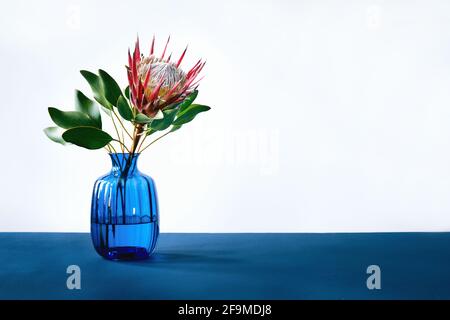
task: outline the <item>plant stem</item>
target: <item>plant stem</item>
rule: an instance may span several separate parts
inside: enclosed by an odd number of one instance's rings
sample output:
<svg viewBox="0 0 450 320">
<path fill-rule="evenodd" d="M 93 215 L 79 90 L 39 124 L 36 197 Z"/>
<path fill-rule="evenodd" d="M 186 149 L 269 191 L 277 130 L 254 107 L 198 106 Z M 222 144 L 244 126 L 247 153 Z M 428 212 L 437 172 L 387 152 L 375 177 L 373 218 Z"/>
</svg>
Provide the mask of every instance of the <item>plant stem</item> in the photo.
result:
<svg viewBox="0 0 450 320">
<path fill-rule="evenodd" d="M 129 153 L 131 153 L 130 151 L 126 146 L 126 145 L 119 140 L 114 139 L 112 140 L 117 142 L 121 145 L 123 152 L 123 154 L 124 152 L 125 154 L 124 149 Z"/>
<path fill-rule="evenodd" d="M 134 154 L 136 152 L 139 142 L 140 141 L 142 132 L 144 132 L 144 129 L 145 125 L 143 124 L 139 124 L 139 123 L 135 125 L 135 127 L 133 135 L 134 136 L 130 153 Z"/>
<path fill-rule="evenodd" d="M 139 151 L 142 152 L 146 149 L 151 145 L 162 138 L 170 133 L 172 131 L 169 131 L 167 132 L 161 136 L 157 138 L 151 142 L 141 150 Z"/>
<path fill-rule="evenodd" d="M 122 121 L 113 108 L 113 113 L 117 118 L 123 129 L 129 137 L 129 138 L 133 140 L 133 138 L 127 130 L 124 125 Z"/>
<path fill-rule="evenodd" d="M 141 151 L 141 149 L 145 141 L 148 136 L 147 133 L 142 140 L 139 147 L 138 148 L 138 153 L 142 152 Z"/>
<path fill-rule="evenodd" d="M 112 144 L 108 144 L 109 147 L 112 148 L 113 152 L 116 153 L 117 153 L 117 152 L 113 145 Z"/>
<path fill-rule="evenodd" d="M 115 117 L 111 116 L 112 122 L 114 126 L 117 136 L 119 140 L 115 140 L 114 138 L 114 141 L 118 141 L 120 143 L 122 151 L 123 154 L 124 152 L 124 147 L 123 149 L 124 144 L 120 141 L 120 135 L 117 127 L 115 123 L 114 118 Z M 113 112 L 115 115 L 114 111 Z"/>
<path fill-rule="evenodd" d="M 104 148 L 109 152 L 107 153 L 113 153 L 113 152 L 112 148 L 115 148 L 111 145 L 113 144 L 108 143 Z"/>
</svg>

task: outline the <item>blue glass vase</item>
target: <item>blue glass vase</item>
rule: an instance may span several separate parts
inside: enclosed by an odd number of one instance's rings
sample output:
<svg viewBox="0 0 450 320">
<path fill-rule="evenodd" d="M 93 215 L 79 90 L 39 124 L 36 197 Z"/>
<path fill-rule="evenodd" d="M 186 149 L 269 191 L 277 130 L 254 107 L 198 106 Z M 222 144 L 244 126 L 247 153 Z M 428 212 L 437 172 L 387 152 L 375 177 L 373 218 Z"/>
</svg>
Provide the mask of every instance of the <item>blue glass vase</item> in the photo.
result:
<svg viewBox="0 0 450 320">
<path fill-rule="evenodd" d="M 91 207 L 91 238 L 97 253 L 107 259 L 114 260 L 128 260 L 145 259 L 154 251 L 159 234 L 159 218 L 157 194 L 154 182 L 152 178 L 141 173 L 136 166 L 139 154 L 117 153 L 111 153 L 112 167 L 111 172 L 97 179 L 94 186 Z"/>
</svg>

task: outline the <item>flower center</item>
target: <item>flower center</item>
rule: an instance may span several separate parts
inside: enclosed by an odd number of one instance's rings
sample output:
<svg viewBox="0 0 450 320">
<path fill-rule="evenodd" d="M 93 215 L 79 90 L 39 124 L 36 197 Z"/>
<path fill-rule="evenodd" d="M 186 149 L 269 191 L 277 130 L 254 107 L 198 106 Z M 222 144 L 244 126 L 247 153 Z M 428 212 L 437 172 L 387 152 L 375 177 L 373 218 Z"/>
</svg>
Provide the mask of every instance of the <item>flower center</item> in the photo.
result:
<svg viewBox="0 0 450 320">
<path fill-rule="evenodd" d="M 171 63 L 161 62 L 156 62 L 151 65 L 151 86 L 154 87 L 158 85 L 163 80 L 162 88 L 172 88 L 177 82 L 181 80 L 183 82 L 185 79 L 185 75 L 183 71 L 175 67 L 175 65 Z"/>
<path fill-rule="evenodd" d="M 158 96 L 160 97 L 164 96 L 179 80 L 182 87 L 186 79 L 185 73 L 180 69 L 176 67 L 174 63 L 168 62 L 163 62 L 153 56 L 143 58 L 138 68 L 139 75 L 142 80 L 144 80 L 148 70 L 151 66 L 151 73 L 150 80 L 145 91 L 146 95 L 150 95 L 151 93 L 159 84 L 162 80 L 162 84 Z"/>
</svg>

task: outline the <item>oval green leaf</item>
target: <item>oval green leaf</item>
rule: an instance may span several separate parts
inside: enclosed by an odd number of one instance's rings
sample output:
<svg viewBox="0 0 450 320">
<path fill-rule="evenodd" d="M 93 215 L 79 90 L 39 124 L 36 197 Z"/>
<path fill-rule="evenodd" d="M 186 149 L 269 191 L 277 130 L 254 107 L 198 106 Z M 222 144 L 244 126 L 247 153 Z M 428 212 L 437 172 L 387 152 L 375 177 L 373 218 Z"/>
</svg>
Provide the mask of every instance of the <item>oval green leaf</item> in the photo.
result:
<svg viewBox="0 0 450 320">
<path fill-rule="evenodd" d="M 98 149 L 102 148 L 112 141 L 113 139 L 109 134 L 97 128 L 93 127 L 78 127 L 67 130 L 63 133 L 62 137 L 64 141 L 69 142 L 81 147 L 92 150 Z"/>
<path fill-rule="evenodd" d="M 56 108 L 49 107 L 48 111 L 51 117 L 55 124 L 62 128 L 67 129 L 80 126 L 91 126 L 96 127 L 97 123 L 94 121 L 87 115 L 79 111 L 62 111 Z"/>
<path fill-rule="evenodd" d="M 194 90 L 191 94 L 186 97 L 179 105 L 178 111 L 179 109 L 179 115 L 180 115 L 193 103 L 196 98 L 198 94 L 198 90 Z"/>
<path fill-rule="evenodd" d="M 173 125 L 170 131 L 171 132 L 172 132 L 176 131 L 182 127 L 182 125 Z"/>
<path fill-rule="evenodd" d="M 139 113 L 135 116 L 134 121 L 134 122 L 144 124 L 150 123 L 154 120 L 153 119 L 141 113 Z"/>
<path fill-rule="evenodd" d="M 172 124 L 174 120 L 178 110 L 174 109 L 170 109 L 168 110 L 164 110 L 163 113 L 163 118 L 161 119 L 155 119 L 151 122 L 150 126 L 153 131 L 161 131 L 166 129 Z"/>
<path fill-rule="evenodd" d="M 85 114 L 90 118 L 96 123 L 96 127 L 101 129 L 102 128 L 102 124 L 100 112 L 98 106 L 95 102 L 91 100 L 80 91 L 76 89 L 75 100 L 75 106 L 76 110 L 81 112 Z"/>
<path fill-rule="evenodd" d="M 44 132 L 49 139 L 60 144 L 65 145 L 66 143 L 62 137 L 62 133 L 63 131 L 58 127 L 49 127 L 44 129 Z"/>
<path fill-rule="evenodd" d="M 112 108 L 112 104 L 108 102 L 108 101 L 105 96 L 103 85 L 101 78 L 97 75 L 89 71 L 85 70 L 81 70 L 80 72 L 89 84 L 91 88 L 94 95 L 95 100 L 107 109 L 111 110 Z"/>
<path fill-rule="evenodd" d="M 117 106 L 119 113 L 122 117 L 123 118 L 128 121 L 131 121 L 133 117 L 133 113 L 130 106 L 127 101 L 123 96 L 118 97 Z"/>
<path fill-rule="evenodd" d="M 117 106 L 118 99 L 122 94 L 121 90 L 119 86 L 115 80 L 105 71 L 101 69 L 99 70 L 99 74 L 103 87 L 105 99 L 111 104 L 115 106 Z"/>
<path fill-rule="evenodd" d="M 211 109 L 209 106 L 202 105 L 196 104 L 192 104 L 187 108 L 186 108 L 182 114 L 178 113 L 177 119 L 173 122 L 174 127 L 175 126 L 182 125 L 191 121 L 201 112 L 205 112 Z"/>
</svg>

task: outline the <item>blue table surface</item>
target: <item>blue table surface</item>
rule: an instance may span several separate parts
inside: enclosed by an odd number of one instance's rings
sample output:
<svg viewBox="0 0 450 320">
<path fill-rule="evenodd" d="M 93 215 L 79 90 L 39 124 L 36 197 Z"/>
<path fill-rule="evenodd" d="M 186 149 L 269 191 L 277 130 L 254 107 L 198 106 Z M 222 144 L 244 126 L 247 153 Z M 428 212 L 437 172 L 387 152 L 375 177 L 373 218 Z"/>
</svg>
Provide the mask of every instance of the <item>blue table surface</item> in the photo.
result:
<svg viewBox="0 0 450 320">
<path fill-rule="evenodd" d="M 97 255 L 91 244 L 89 234 L 79 233 L 0 233 L 0 299 L 450 299 L 450 233 L 288 234 L 161 234 L 155 254 L 149 260 L 132 262 L 114 262 L 105 260 Z M 368 290 L 366 284 L 367 276 L 366 270 L 369 265 L 379 265 L 381 269 L 381 290 Z M 81 269 L 81 290 L 68 290 L 66 284 L 67 277 L 66 268 L 70 265 L 78 265 Z"/>
</svg>

